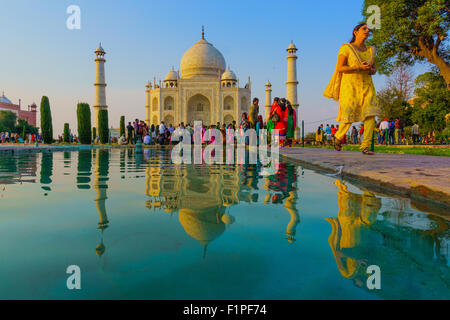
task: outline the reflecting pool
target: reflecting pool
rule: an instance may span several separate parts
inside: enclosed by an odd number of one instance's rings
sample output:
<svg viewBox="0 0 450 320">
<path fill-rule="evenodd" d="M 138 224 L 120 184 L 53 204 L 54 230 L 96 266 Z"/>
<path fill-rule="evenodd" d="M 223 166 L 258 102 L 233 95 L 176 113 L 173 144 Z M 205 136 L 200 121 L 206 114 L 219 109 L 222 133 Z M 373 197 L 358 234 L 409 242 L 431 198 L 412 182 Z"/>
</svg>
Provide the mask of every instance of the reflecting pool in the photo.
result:
<svg viewBox="0 0 450 320">
<path fill-rule="evenodd" d="M 323 299 L 450 299 L 449 244 L 449 216 L 430 205 L 399 197 L 391 197 L 288 163 L 282 163 L 276 168 L 253 165 L 171 165 L 168 151 L 161 149 L 145 149 L 143 154 L 135 154 L 132 149 L 88 149 L 75 152 L 58 152 L 0 156 L 0 299 Z M 66 267 L 77 264 L 81 270 L 81 290 L 68 290 Z M 374 265 L 379 267 L 381 289 L 369 290 L 367 268 Z"/>
</svg>

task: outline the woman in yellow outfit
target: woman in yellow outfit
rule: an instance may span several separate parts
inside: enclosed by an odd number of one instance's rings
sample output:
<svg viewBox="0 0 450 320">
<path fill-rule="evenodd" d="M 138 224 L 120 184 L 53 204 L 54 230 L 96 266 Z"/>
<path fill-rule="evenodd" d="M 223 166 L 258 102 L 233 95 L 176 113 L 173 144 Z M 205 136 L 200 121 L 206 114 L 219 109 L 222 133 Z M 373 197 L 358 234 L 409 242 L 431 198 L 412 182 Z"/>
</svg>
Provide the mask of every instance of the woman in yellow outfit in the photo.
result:
<svg viewBox="0 0 450 320">
<path fill-rule="evenodd" d="M 361 144 L 361 150 L 364 154 L 369 155 L 374 154 L 369 149 L 372 139 L 375 126 L 375 117 L 380 114 L 376 93 L 372 80 L 372 75 L 376 74 L 375 47 L 366 47 L 365 42 L 370 35 L 370 31 L 366 24 L 360 24 L 353 29 L 353 38 L 350 43 L 344 44 L 339 51 L 338 60 L 335 72 L 329 84 L 324 93 L 325 97 L 339 101 L 339 110 L 337 120 L 340 124 L 339 129 L 335 135 L 335 150 L 342 151 L 341 140 L 354 122 L 364 122 L 364 138 Z"/>
</svg>

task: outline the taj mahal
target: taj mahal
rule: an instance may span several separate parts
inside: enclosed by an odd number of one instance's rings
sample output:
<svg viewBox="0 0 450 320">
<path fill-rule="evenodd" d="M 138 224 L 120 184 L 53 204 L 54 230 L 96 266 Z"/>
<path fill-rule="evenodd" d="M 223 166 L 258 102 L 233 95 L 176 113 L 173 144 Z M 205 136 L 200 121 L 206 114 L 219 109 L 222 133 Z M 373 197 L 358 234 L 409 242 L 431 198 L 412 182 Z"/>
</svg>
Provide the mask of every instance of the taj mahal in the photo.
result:
<svg viewBox="0 0 450 320">
<path fill-rule="evenodd" d="M 168 72 L 163 81 L 154 79 L 152 84 L 150 80 L 146 85 L 145 123 L 157 125 L 162 121 L 167 124 L 177 125 L 183 123 L 192 125 L 194 121 L 201 121 L 207 125 L 216 124 L 217 122 L 229 124 L 234 121 L 239 122 L 243 112 L 249 112 L 252 101 L 251 89 L 252 84 L 249 76 L 246 84 L 242 86 L 235 73 L 226 67 L 226 61 L 221 52 L 205 39 L 204 28 L 201 39 L 185 52 L 181 60 L 179 72 L 173 69 Z M 104 58 L 105 52 L 101 46 L 95 51 L 97 64 L 96 81 L 96 97 L 94 107 L 96 128 L 98 120 L 98 110 L 107 109 L 105 88 L 106 88 L 104 65 L 106 60 Z M 296 62 L 297 58 L 295 45 L 291 43 L 287 49 L 287 66 L 286 99 L 290 101 L 298 114 L 297 86 L 298 87 Z M 265 104 L 260 103 L 260 115 L 265 109 L 266 121 L 272 103 L 271 99 L 272 85 L 268 80 L 265 86 Z"/>
</svg>

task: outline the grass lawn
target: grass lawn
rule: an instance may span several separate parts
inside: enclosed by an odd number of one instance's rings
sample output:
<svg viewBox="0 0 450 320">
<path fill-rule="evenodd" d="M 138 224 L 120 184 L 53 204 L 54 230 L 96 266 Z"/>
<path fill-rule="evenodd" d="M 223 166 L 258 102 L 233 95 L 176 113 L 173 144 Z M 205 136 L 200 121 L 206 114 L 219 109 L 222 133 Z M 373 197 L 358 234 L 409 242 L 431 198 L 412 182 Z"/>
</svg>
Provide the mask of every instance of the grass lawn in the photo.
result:
<svg viewBox="0 0 450 320">
<path fill-rule="evenodd" d="M 375 145 L 375 152 L 378 153 L 406 154 L 426 155 L 433 156 L 439 156 L 450 157 L 450 146 L 388 146 L 381 146 Z M 349 151 L 360 151 L 359 145 L 344 145 L 342 150 Z M 304 146 L 310 148 L 321 148 L 334 149 L 334 147 L 330 146 Z"/>
</svg>

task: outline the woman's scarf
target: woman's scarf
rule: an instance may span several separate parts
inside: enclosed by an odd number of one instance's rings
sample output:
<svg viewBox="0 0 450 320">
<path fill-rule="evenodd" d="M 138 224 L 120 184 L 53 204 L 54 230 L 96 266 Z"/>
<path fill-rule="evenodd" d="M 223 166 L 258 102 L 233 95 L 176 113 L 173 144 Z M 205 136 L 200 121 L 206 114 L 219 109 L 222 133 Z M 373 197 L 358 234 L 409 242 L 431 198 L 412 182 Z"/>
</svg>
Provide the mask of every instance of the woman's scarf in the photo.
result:
<svg viewBox="0 0 450 320">
<path fill-rule="evenodd" d="M 342 73 L 337 72 L 337 64 L 336 62 L 336 67 L 333 75 L 330 81 L 323 94 L 326 98 L 333 99 L 336 101 L 339 101 L 341 83 L 342 79 Z M 361 65 L 364 62 L 356 50 L 351 44 L 347 43 L 343 45 L 345 45 L 349 46 L 351 50 L 354 54 Z M 371 59 L 367 62 L 372 63 L 373 63 L 375 54 L 375 48 L 373 47 L 368 47 L 372 54 Z"/>
</svg>

